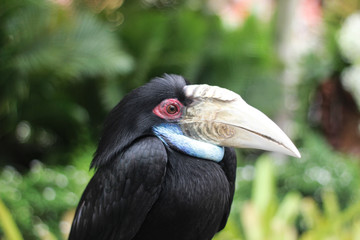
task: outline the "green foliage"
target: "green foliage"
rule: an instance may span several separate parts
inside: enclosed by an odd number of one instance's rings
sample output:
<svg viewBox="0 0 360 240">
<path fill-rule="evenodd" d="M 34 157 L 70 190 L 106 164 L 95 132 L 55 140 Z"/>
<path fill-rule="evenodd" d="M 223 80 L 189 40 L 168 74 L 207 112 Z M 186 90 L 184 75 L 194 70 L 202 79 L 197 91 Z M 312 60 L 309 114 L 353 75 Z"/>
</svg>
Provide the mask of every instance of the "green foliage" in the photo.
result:
<svg viewBox="0 0 360 240">
<path fill-rule="evenodd" d="M 317 202 L 321 203 L 321 193 L 322 189 L 330 188 L 334 190 L 336 194 L 339 198 L 340 206 L 345 207 L 360 198 L 360 185 L 359 166 L 356 158 L 339 153 L 333 150 L 318 133 L 315 132 L 307 127 L 303 127 L 301 131 L 297 134 L 300 140 L 296 145 L 301 146 L 300 151 L 303 157 L 299 159 L 295 158 L 283 159 L 277 156 L 274 160 L 276 167 L 278 194 L 282 199 L 287 193 L 295 190 L 305 196 L 312 196 Z M 240 211 L 242 205 L 251 193 L 251 184 L 253 180 L 255 171 L 254 165 L 257 160 L 256 154 L 254 157 L 250 152 L 245 159 L 241 159 L 237 173 L 237 186 L 235 194 L 235 204 L 233 205 L 234 211 Z M 264 187 L 267 192 L 269 189 Z"/>
<path fill-rule="evenodd" d="M 209 54 L 204 57 L 208 60 L 203 63 L 203 71 L 199 73 L 201 78 L 201 82 L 224 87 L 240 93 L 243 98 L 250 104 L 260 109 L 265 113 L 269 115 L 276 113 L 282 97 L 282 92 L 279 80 L 279 72 L 281 68 L 273 48 L 272 30 L 271 26 L 262 23 L 254 17 L 249 17 L 242 28 L 231 30 L 226 30 L 220 34 L 212 33 L 210 45 L 212 51 L 205 51 Z"/>
<path fill-rule="evenodd" d="M 274 51 L 273 46 L 272 28 L 270 24 L 265 24 L 254 17 L 250 17 L 244 24 L 243 28 L 233 29 L 228 29 L 223 26 L 221 20 L 215 15 L 192 10 L 185 6 L 165 11 L 159 9 L 135 8 L 132 3 L 127 3 L 120 9 L 123 13 L 126 20 L 119 30 L 119 34 L 131 55 L 136 59 L 135 67 L 136 71 L 130 75 L 134 86 L 142 84 L 152 77 L 161 75 L 165 72 L 182 74 L 193 83 L 205 83 L 225 87 L 239 93 L 251 104 L 256 106 L 266 113 L 272 115 L 277 112 L 277 107 L 281 101 L 282 89 L 278 80 L 281 67 Z"/>
<path fill-rule="evenodd" d="M 20 77 L 27 78 L 34 74 L 39 74 L 49 79 L 55 78 L 58 80 L 72 80 L 86 76 L 126 73 L 131 69 L 131 59 L 120 47 L 119 42 L 111 32 L 109 26 L 104 23 L 91 13 L 85 11 L 70 9 L 55 4 L 49 1 L 22 1 L 16 0 L 26 5 L 15 10 L 3 23 L 6 36 L 5 45 L 2 62 L 8 67 L 15 69 L 17 73 L 23 75 Z M 29 23 L 31 23 L 31 28 L 29 28 Z"/>
<path fill-rule="evenodd" d="M 279 176 L 279 184 L 281 187 L 281 194 L 284 194 L 290 190 L 296 189 L 306 196 L 314 196 L 317 201 L 321 201 L 320 189 L 329 188 L 334 189 L 340 200 L 341 206 L 345 206 L 360 197 L 360 178 L 358 174 L 359 168 L 355 158 L 336 152 L 318 135 L 309 130 L 303 132 L 302 140 L 303 144 L 301 149 L 302 157 L 301 159 L 292 159 L 289 161 L 283 161 L 279 162 L 278 170 Z"/>
<path fill-rule="evenodd" d="M 244 233 L 245 239 L 253 240 L 260 239 L 296 239 L 296 229 L 294 225 L 297 215 L 299 211 L 300 195 L 296 193 L 287 193 L 282 202 L 279 205 L 276 193 L 276 187 L 274 171 L 274 167 L 271 163 L 272 159 L 260 158 L 256 164 L 256 177 L 253 184 L 252 200 L 243 207 L 241 218 L 244 225 Z"/>
<path fill-rule="evenodd" d="M 252 194 L 251 199 L 247 201 L 241 206 L 241 210 L 232 211 L 231 216 L 227 225 L 223 231 L 217 234 L 214 240 L 239 240 L 243 239 L 250 240 L 281 239 L 287 240 L 296 239 L 306 240 L 329 239 L 336 239 L 343 240 L 359 238 L 360 205 L 358 201 L 348 204 L 346 208 L 342 209 L 336 193 L 330 188 L 319 190 L 323 207 L 319 207 L 315 200 L 310 197 L 302 197 L 298 192 L 287 192 L 280 200 L 277 193 L 281 188 L 277 187 L 276 173 L 274 161 L 275 159 L 267 157 L 260 157 L 257 161 L 255 169 L 255 178 L 252 184 Z"/>
<path fill-rule="evenodd" d="M 292 158 L 290 159 L 272 158 L 272 164 L 265 168 L 265 172 L 259 173 L 261 158 L 256 160 L 255 169 L 252 162 L 243 161 L 238 169 L 236 194 L 229 225 L 233 230 L 219 234 L 223 240 L 232 239 L 228 235 L 241 233 L 242 239 L 251 239 L 257 236 L 249 236 L 245 233 L 262 232 L 267 231 L 272 224 L 258 226 L 257 224 L 270 221 L 266 216 L 272 216 L 271 220 L 275 222 L 275 216 L 283 215 L 273 213 L 280 208 L 301 212 L 301 218 L 296 214 L 292 215 L 296 219 L 289 224 L 290 228 L 282 228 L 283 233 L 296 233 L 294 237 L 288 236 L 284 239 L 323 239 L 330 236 L 339 239 L 357 239 L 350 237 L 344 237 L 357 233 L 358 224 L 357 220 L 360 216 L 358 209 L 358 201 L 360 197 L 360 186 L 359 167 L 356 159 L 334 151 L 320 135 L 307 127 L 303 127 L 301 132 L 297 134 L 301 140 L 297 145 L 301 145 L 300 151 L 302 155 L 301 159 Z M 252 224 L 248 223 L 253 217 L 259 215 L 254 209 L 265 209 L 270 213 L 264 214 Z M 305 197 L 301 200 L 301 204 L 293 200 L 286 204 L 289 198 L 299 199 L 299 193 Z M 315 214 L 308 209 L 309 205 L 315 207 L 319 217 L 315 219 Z M 281 236 L 270 235 L 275 233 L 267 232 L 272 238 L 267 239 L 282 239 Z M 246 227 L 256 226 L 261 229 L 246 230 Z M 332 189 L 332 194 L 325 193 L 324 189 Z M 252 196 L 251 203 L 247 202 L 250 192 Z M 275 174 L 277 181 L 272 177 L 265 177 L 271 174 Z M 267 181 L 259 182 L 259 175 Z M 337 212 L 338 216 L 327 214 Z M 276 173 L 270 173 L 275 167 Z M 332 228 L 339 229 L 338 234 Z M 312 225 L 311 220 L 318 222 Z M 293 190 L 297 193 L 292 197 Z M 280 206 L 276 203 L 281 199 Z M 248 217 L 243 216 L 248 211 Z M 261 196 L 256 200 L 255 195 Z M 286 217 L 279 217 L 285 220 Z M 334 219 L 338 219 L 335 224 Z"/>
<path fill-rule="evenodd" d="M 236 213 L 232 215 L 228 224 L 230 228 L 226 227 L 224 231 L 219 233 L 214 240 L 222 240 L 231 239 L 232 235 L 242 236 L 238 239 L 254 240 L 277 239 L 282 239 L 286 240 L 297 239 L 297 234 L 295 222 L 300 211 L 300 205 L 301 197 L 298 193 L 292 192 L 287 193 L 280 203 L 277 197 L 277 192 L 275 172 L 275 165 L 272 163 L 274 159 L 267 157 L 262 157 L 257 160 L 255 171 L 255 178 L 252 187 L 252 195 L 251 200 L 244 203 L 241 209 L 241 213 Z M 236 217 L 239 219 L 237 229 L 234 225 Z"/>
<path fill-rule="evenodd" d="M 30 171 L 26 174 L 22 175 L 12 167 L 5 167 L 0 173 L 0 196 L 7 204 L 11 210 L 12 215 L 21 229 L 25 239 L 36 239 L 42 236 L 44 232 L 49 235 L 55 234 L 59 240 L 63 234 L 59 225 L 65 212 L 76 207 L 80 196 L 88 181 L 91 175 L 88 170 L 88 166 L 81 165 L 90 159 L 94 149 L 90 147 L 82 150 L 72 156 L 75 165 L 60 166 L 56 167 L 49 167 L 36 160 L 32 161 Z"/>
<path fill-rule="evenodd" d="M 132 70 L 133 60 L 125 51 L 108 24 L 92 13 L 84 9 L 62 6 L 51 1 L 5 0 L 2 4 L 2 10 L 5 14 L 0 19 L 1 32 L 0 67 L 0 138 L 1 158 L 8 162 L 16 161 L 26 165 L 34 158 L 45 158 L 57 161 L 66 159 L 62 152 L 70 152 L 76 148 L 78 142 L 88 141 L 98 129 L 97 126 L 102 122 L 107 108 L 107 99 L 103 99 L 101 95 L 106 94 L 117 84 L 115 77 L 127 73 Z M 87 128 L 94 128 L 94 132 L 88 131 Z"/>
<path fill-rule="evenodd" d="M 334 191 L 330 190 L 326 190 L 322 192 L 323 206 L 323 212 L 321 209 L 313 199 L 309 198 L 305 198 L 302 203 L 302 207 L 303 223 L 308 230 L 301 236 L 300 240 L 334 239 L 359 239 L 360 235 L 359 227 L 360 221 L 360 203 L 358 202 L 352 204 L 343 210 L 340 209 L 339 202 Z"/>
</svg>

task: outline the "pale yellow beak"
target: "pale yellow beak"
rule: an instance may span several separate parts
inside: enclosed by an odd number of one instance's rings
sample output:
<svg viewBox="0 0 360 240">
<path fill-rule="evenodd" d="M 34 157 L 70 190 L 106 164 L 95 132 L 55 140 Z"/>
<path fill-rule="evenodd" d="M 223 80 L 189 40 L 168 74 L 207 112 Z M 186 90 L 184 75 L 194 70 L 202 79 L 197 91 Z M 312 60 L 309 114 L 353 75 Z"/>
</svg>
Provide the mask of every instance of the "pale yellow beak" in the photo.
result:
<svg viewBox="0 0 360 240">
<path fill-rule="evenodd" d="M 298 150 L 292 142 L 282 130 L 271 120 L 264 114 L 255 108 L 249 105 L 237 94 L 229 90 L 215 86 L 203 85 L 188 85 L 184 87 L 185 96 L 193 101 L 186 109 L 184 113 L 183 118 L 179 123 L 184 134 L 192 138 L 222 146 L 241 148 L 252 148 L 278 152 L 300 158 L 301 156 Z"/>
</svg>

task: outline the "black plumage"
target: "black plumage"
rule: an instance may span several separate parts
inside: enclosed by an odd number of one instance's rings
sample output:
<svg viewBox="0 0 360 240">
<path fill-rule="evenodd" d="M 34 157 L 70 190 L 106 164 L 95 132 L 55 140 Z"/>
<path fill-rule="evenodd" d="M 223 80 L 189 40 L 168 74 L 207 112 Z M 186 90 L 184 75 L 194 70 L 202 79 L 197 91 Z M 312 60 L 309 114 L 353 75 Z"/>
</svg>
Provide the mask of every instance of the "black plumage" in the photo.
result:
<svg viewBox="0 0 360 240">
<path fill-rule="evenodd" d="M 143 240 L 147 239 L 188 240 L 207 240 L 224 227 L 228 217 L 233 197 L 236 166 L 236 157 L 233 149 L 225 147 L 225 153 L 221 162 L 217 162 L 193 157 L 173 149 L 153 134 L 152 127 L 163 122 L 176 122 L 176 120 L 168 120 L 160 118 L 153 113 L 153 109 L 165 99 L 178 99 L 185 107 L 192 102 L 184 96 L 183 89 L 187 82 L 181 77 L 174 75 L 166 75 L 162 78 L 156 78 L 147 84 L 131 92 L 111 111 L 105 123 L 102 137 L 91 166 L 97 170 L 84 192 L 78 205 L 69 238 L 71 240 Z"/>
</svg>

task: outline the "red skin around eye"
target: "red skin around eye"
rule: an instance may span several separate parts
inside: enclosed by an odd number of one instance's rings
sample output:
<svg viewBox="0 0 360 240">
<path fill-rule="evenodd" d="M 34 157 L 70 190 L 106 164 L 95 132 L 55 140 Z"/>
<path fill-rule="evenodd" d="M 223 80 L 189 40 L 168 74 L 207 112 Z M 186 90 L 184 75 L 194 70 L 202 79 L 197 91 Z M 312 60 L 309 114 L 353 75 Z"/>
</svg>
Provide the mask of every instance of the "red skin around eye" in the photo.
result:
<svg viewBox="0 0 360 240">
<path fill-rule="evenodd" d="M 161 118 L 169 120 L 173 120 L 181 118 L 183 105 L 179 100 L 175 99 L 172 99 L 172 98 L 170 99 L 166 99 L 164 100 L 158 105 L 153 109 L 153 113 Z M 167 112 L 167 108 L 169 105 L 173 105 L 177 107 L 178 110 L 175 113 L 171 114 Z"/>
</svg>

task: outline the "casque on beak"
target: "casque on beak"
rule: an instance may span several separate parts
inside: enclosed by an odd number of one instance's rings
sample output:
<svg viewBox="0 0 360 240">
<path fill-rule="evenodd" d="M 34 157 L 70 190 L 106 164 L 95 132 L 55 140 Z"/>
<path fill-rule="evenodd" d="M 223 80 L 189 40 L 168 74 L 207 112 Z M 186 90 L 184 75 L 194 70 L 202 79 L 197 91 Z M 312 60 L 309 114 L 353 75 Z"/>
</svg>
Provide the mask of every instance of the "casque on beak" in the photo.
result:
<svg viewBox="0 0 360 240">
<path fill-rule="evenodd" d="M 237 94 L 229 90 L 215 86 L 203 85 L 188 85 L 184 87 L 185 96 L 193 101 L 190 105 L 186 107 L 183 117 L 179 123 L 182 130 L 185 135 L 192 138 L 222 146 L 241 148 L 252 148 L 278 152 L 300 158 L 301 156 L 298 150 L 292 142 L 282 130 L 271 120 L 263 113 L 249 105 Z"/>
</svg>

